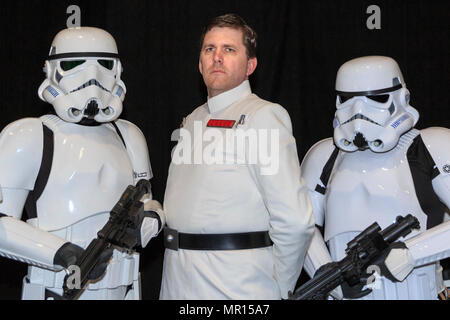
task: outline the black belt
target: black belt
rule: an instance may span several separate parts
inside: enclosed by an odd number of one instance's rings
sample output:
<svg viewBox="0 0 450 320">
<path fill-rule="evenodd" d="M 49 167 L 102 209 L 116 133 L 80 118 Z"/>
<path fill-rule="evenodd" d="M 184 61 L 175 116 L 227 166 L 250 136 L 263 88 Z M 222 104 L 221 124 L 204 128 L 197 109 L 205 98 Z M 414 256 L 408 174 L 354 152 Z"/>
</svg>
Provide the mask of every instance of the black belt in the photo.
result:
<svg viewBox="0 0 450 320">
<path fill-rule="evenodd" d="M 270 239 L 268 231 L 241 233 L 219 234 L 200 234 L 180 233 L 176 230 L 165 227 L 164 230 L 164 244 L 166 248 L 173 250 L 183 249 L 190 250 L 236 250 L 260 248 L 270 246 L 274 243 Z"/>
</svg>

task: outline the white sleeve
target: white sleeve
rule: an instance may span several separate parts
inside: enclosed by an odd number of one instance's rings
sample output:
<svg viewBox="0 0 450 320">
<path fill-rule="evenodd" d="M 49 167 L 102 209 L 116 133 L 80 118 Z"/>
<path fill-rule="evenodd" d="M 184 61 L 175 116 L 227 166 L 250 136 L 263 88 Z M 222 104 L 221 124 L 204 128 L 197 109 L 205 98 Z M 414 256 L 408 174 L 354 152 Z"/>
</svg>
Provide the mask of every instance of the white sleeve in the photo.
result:
<svg viewBox="0 0 450 320">
<path fill-rule="evenodd" d="M 305 183 L 301 180 L 300 169 L 295 139 L 292 134 L 291 120 L 285 109 L 278 105 L 267 105 L 255 113 L 250 121 L 252 128 L 257 129 L 268 130 L 267 137 L 278 136 L 272 143 L 267 139 L 266 150 L 271 150 L 274 157 L 270 166 L 263 166 L 261 162 L 250 168 L 269 214 L 269 235 L 273 242 L 274 268 L 274 277 L 279 286 L 282 298 L 287 298 L 288 292 L 293 290 L 302 269 L 307 248 L 309 245 L 314 228 L 314 219 L 308 192 Z M 258 147 L 261 148 L 261 140 Z"/>
<path fill-rule="evenodd" d="M 318 228 L 315 228 L 314 234 L 312 240 L 308 249 L 305 261 L 304 267 L 306 271 L 311 278 L 313 277 L 315 273 L 321 266 L 333 261 L 327 248 L 324 240 Z"/>
</svg>

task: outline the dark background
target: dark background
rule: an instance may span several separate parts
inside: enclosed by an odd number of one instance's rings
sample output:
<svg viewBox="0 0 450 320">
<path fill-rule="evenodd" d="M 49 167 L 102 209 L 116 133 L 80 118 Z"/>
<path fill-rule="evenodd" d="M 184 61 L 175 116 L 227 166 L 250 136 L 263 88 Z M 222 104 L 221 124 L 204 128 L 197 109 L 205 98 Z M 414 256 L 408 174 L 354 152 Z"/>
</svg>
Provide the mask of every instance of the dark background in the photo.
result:
<svg viewBox="0 0 450 320">
<path fill-rule="evenodd" d="M 152 182 L 154 196 L 159 202 L 163 200 L 172 143 L 170 139 L 172 131 L 179 127 L 181 120 L 197 106 L 205 102 L 206 94 L 198 69 L 199 36 L 204 25 L 212 17 L 231 12 L 241 15 L 258 33 L 258 67 L 251 79 L 252 90 L 261 97 L 282 104 L 291 115 L 300 160 L 313 144 L 321 139 L 332 136 L 332 123 L 335 107 L 334 82 L 337 69 L 347 60 L 364 55 L 385 55 L 393 57 L 399 64 L 411 94 L 411 103 L 421 113 L 418 129 L 433 126 L 450 127 L 449 112 L 449 1 L 347 1 L 265 1 L 257 0 L 223 1 L 189 0 L 67 1 L 17 0 L 0 3 L 0 46 L 1 68 L 0 103 L 1 109 L 0 128 L 15 120 L 26 117 L 37 117 L 52 110 L 51 106 L 39 100 L 37 90 L 44 77 L 42 69 L 54 35 L 66 26 L 66 8 L 73 3 L 81 7 L 81 25 L 100 27 L 110 32 L 116 39 L 124 70 L 122 78 L 128 88 L 122 117 L 136 124 L 146 136 L 154 175 Z M 141 250 L 142 289 L 143 299 L 157 299 L 160 286 L 163 253 L 162 238 L 153 239 L 145 250 Z M 26 272 L 26 265 L 0 257 L 0 299 L 20 299 L 21 281 Z M 367 6 L 377 4 L 381 9 L 381 30 L 370 30 L 366 28 Z"/>
</svg>

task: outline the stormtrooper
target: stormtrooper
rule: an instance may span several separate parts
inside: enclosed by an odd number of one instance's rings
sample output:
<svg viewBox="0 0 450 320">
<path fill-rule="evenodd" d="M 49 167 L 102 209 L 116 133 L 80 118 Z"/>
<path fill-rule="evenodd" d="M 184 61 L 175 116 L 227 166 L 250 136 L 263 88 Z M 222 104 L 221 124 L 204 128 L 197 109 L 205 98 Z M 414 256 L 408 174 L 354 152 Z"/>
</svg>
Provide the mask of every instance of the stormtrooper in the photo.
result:
<svg viewBox="0 0 450 320">
<path fill-rule="evenodd" d="M 307 182 L 317 226 L 324 229 L 316 228 L 305 262 L 305 268 L 310 277 L 322 265 L 329 262 L 341 260 L 345 255 L 346 246 L 357 234 L 376 221 L 382 229 L 393 223 L 398 215 L 414 214 L 422 227 L 388 249 L 372 271 L 379 271 L 373 276 L 361 280 L 361 284 L 353 287 L 343 285 L 334 290 L 331 295 L 336 298 L 386 299 L 435 299 L 445 289 L 439 260 L 444 259 L 450 255 L 450 223 L 443 221 L 445 211 L 450 205 L 450 129 L 437 127 L 420 130 L 414 129 L 420 114 L 409 104 L 410 95 L 398 65 L 392 58 L 380 56 L 368 56 L 351 60 L 342 65 L 337 73 L 336 86 L 337 95 L 333 137 L 318 142 L 309 150 L 301 166 L 302 176 Z M 368 277 L 373 273 L 367 270 Z"/>
<path fill-rule="evenodd" d="M 115 40 L 109 33 L 101 29 L 88 27 L 64 29 L 54 37 L 44 69 L 46 77 L 38 91 L 39 98 L 53 105 L 56 115 L 46 115 L 39 118 L 27 118 L 16 121 L 5 127 L 0 135 L 0 255 L 29 264 L 28 273 L 23 280 L 22 299 L 52 299 L 62 294 L 64 278 L 69 267 L 75 265 L 86 247 L 108 220 L 110 211 L 119 199 L 128 185 L 134 185 L 141 179 L 151 179 L 152 175 L 146 141 L 141 131 L 132 123 L 119 119 L 126 91 L 126 87 L 120 77 L 122 69 Z M 126 251 L 115 246 L 94 269 L 92 281 L 78 299 L 140 299 L 139 266 L 139 254 L 134 251 Z M 164 216 L 161 206 L 148 192 L 142 199 L 146 211 L 138 229 L 130 231 L 144 248 L 151 238 L 157 235 L 164 223 Z M 26 222 L 20 221 L 24 207 L 28 216 Z"/>
</svg>

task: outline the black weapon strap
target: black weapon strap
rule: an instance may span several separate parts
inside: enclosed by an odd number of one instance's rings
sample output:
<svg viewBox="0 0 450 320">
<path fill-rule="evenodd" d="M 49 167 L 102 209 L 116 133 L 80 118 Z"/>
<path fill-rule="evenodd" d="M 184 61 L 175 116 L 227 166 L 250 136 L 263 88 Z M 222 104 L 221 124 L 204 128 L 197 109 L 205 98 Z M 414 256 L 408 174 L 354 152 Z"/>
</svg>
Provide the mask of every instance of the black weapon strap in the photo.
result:
<svg viewBox="0 0 450 320">
<path fill-rule="evenodd" d="M 316 186 L 315 191 L 325 195 L 328 182 L 331 175 L 332 170 L 334 166 L 335 161 L 336 161 L 339 150 L 336 146 L 332 153 L 325 165 L 323 169 L 321 174 L 320 179 L 323 185 L 324 186 L 322 186 L 318 184 Z"/>
<path fill-rule="evenodd" d="M 117 125 L 113 120 L 112 122 L 110 122 L 114 128 L 116 132 L 121 140 L 125 148 L 126 149 L 127 149 L 125 141 L 118 126 Z"/>
<path fill-rule="evenodd" d="M 29 192 L 28 196 L 25 203 L 25 209 L 29 220 L 30 219 L 37 218 L 37 209 L 36 204 L 38 200 L 42 194 L 48 181 L 52 166 L 53 157 L 54 149 L 54 135 L 52 130 L 48 128 L 45 124 L 42 124 L 43 128 L 43 150 L 42 155 L 41 164 L 35 184 L 33 190 Z"/>
<path fill-rule="evenodd" d="M 407 152 L 407 157 L 416 193 L 421 209 L 427 216 L 427 229 L 431 228 L 443 222 L 445 210 L 445 206 L 436 195 L 432 186 L 432 180 L 437 177 L 440 173 L 433 159 L 423 141 L 421 136 L 419 134 L 413 141 Z"/>
</svg>

